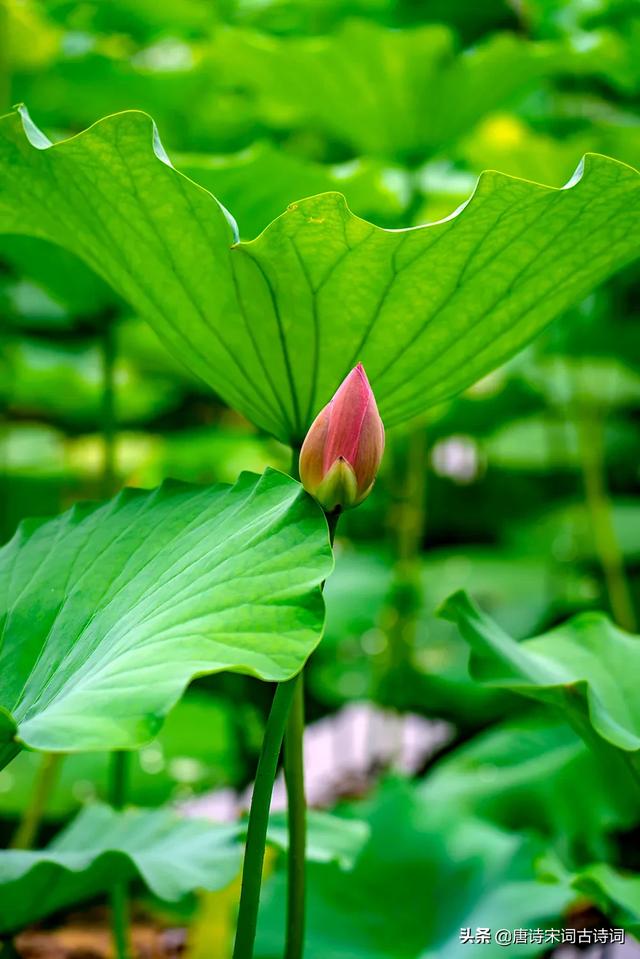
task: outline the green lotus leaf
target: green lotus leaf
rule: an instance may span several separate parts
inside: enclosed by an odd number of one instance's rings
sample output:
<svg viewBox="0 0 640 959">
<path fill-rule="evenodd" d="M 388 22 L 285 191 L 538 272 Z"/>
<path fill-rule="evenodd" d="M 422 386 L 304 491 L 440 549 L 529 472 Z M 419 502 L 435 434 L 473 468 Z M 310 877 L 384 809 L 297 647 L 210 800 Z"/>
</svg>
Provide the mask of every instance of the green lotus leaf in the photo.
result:
<svg viewBox="0 0 640 959">
<path fill-rule="evenodd" d="M 333 567 L 325 521 L 319 508 L 294 480 L 270 469 L 260 477 L 245 472 L 234 486 L 193 487 L 170 482 L 151 492 L 127 489 L 105 504 L 82 504 L 52 521 L 26 521 L 0 553 L 0 745 L 10 749 L 17 743 L 39 750 L 76 751 L 134 747 L 151 738 L 192 677 L 228 669 L 270 680 L 285 680 L 297 673 L 321 637 L 324 605 L 319 586 Z"/>
<path fill-rule="evenodd" d="M 582 613 L 548 632 L 518 643 L 476 606 L 464 592 L 457 592 L 447 600 L 441 610 L 441 616 L 455 622 L 472 649 L 470 671 L 475 678 L 491 686 L 504 688 L 558 707 L 585 734 L 630 753 L 640 750 L 640 704 L 637 694 L 637 678 L 640 673 L 640 645 L 638 638 L 618 628 L 604 614 L 591 612 Z"/>
<path fill-rule="evenodd" d="M 611 755 L 597 756 L 571 728 L 558 717 L 538 711 L 491 727 L 441 759 L 419 786 L 419 793 L 429 808 L 437 804 L 447 806 L 461 817 L 472 815 L 485 819 L 503 828 L 533 831 L 550 839 L 577 863 L 584 861 L 585 853 L 594 858 L 610 853 L 608 837 L 613 831 L 631 828 L 638 820 L 637 801 L 629 771 L 620 754 L 612 750 Z"/>
<path fill-rule="evenodd" d="M 286 442 L 300 442 L 315 414 L 357 360 L 365 364 L 387 426 L 405 421 L 467 386 L 516 352 L 558 313 L 640 253 L 637 212 L 640 201 L 640 174 L 609 158 L 589 154 L 568 187 L 559 190 L 493 173 L 484 173 L 471 200 L 457 214 L 435 224 L 404 230 L 384 230 L 352 215 L 340 194 L 323 194 L 295 203 L 254 241 L 238 244 L 229 215 L 210 194 L 170 167 L 151 118 L 135 111 L 107 118 L 77 136 L 52 146 L 23 111 L 0 120 L 0 232 L 32 234 L 64 246 L 79 256 L 149 320 L 174 353 L 236 409 Z"/>
<path fill-rule="evenodd" d="M 263 33 L 233 28 L 219 31 L 211 56 L 226 84 L 251 92 L 258 117 L 275 129 L 310 129 L 358 154 L 365 154 L 410 159 L 421 158 L 440 150 L 474 127 L 481 117 L 519 101 L 537 82 L 554 71 L 570 52 L 557 44 L 534 44 L 508 33 L 498 34 L 465 51 L 458 50 L 454 32 L 442 24 L 392 30 L 370 21 L 355 19 L 343 23 L 336 31 L 324 37 L 265 37 Z"/>
<path fill-rule="evenodd" d="M 89 899 L 109 889 L 115 881 L 139 879 L 161 900 L 174 901 L 199 888 L 211 890 L 221 889 L 234 879 L 240 869 L 241 847 L 237 842 L 235 826 L 181 819 L 168 809 L 146 810 L 134 808 L 118 812 L 103 804 L 87 806 L 43 851 L 10 850 L 0 852 L 0 932 L 14 930 L 63 908 Z"/>
</svg>

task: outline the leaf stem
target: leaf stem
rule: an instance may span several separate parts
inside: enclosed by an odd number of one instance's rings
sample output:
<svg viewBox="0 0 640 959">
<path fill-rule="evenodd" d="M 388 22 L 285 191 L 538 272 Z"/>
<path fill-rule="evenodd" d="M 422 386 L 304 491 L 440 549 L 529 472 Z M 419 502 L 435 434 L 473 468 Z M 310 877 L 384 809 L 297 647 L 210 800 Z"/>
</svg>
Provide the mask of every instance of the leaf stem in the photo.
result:
<svg viewBox="0 0 640 959">
<path fill-rule="evenodd" d="M 232 959 L 251 959 L 255 940 L 266 838 L 273 787 L 287 720 L 298 682 L 298 676 L 277 685 L 265 732 L 253 790 L 248 825 L 235 944 Z"/>
<path fill-rule="evenodd" d="M 304 732 L 305 720 L 304 697 L 304 670 L 296 678 L 296 684 L 285 735 L 284 767 L 288 809 L 288 860 L 287 911 L 285 959 L 302 959 L 304 948 L 306 900 L 306 802 L 304 782 Z M 333 547 L 340 510 L 326 514 L 331 546 Z"/>
<path fill-rule="evenodd" d="M 55 784 L 56 779 L 64 754 L 60 753 L 46 753 L 42 755 L 28 805 L 11 842 L 11 848 L 24 850 L 32 848 L 37 837 L 40 824 L 50 796 Z"/>
<path fill-rule="evenodd" d="M 305 715 L 304 702 L 304 675 L 302 671 L 295 679 L 295 688 L 285 736 L 284 767 L 288 806 L 288 859 L 287 914 L 285 959 L 301 959 L 304 948 L 305 906 L 306 804 L 304 781 L 304 759 L 303 750 Z"/>
<path fill-rule="evenodd" d="M 128 768 L 129 752 L 122 750 L 116 750 L 111 755 L 111 763 L 109 781 L 109 801 L 113 808 L 119 810 L 123 808 L 126 802 L 128 781 Z"/>
<path fill-rule="evenodd" d="M 289 832 L 287 934 L 285 950 L 285 959 L 301 959 L 304 946 L 305 905 L 306 807 L 304 787 L 303 739 L 304 735 L 304 679 L 302 670 L 296 677 L 277 685 L 266 728 L 257 770 L 250 810 L 233 959 L 252 959 L 255 941 L 266 839 L 273 788 L 280 751 L 285 740 L 284 764 L 288 803 L 288 828 Z M 331 546 L 333 546 L 339 511 L 326 515 Z M 298 479 L 299 448 L 293 447 L 290 472 L 294 479 Z"/>
<path fill-rule="evenodd" d="M 603 423 L 594 410 L 589 416 L 586 410 L 578 409 L 575 419 L 584 485 L 586 503 L 590 518 L 596 550 L 603 573 L 612 614 L 615 621 L 619 626 L 631 632 L 637 632 L 637 621 L 625 569 L 624 560 L 614 524 L 612 505 L 607 488 L 604 458 L 604 434 Z"/>
<path fill-rule="evenodd" d="M 114 948 L 115 959 L 129 959 L 130 953 L 130 922 L 128 896 L 128 887 L 126 882 L 117 882 L 112 886 L 110 895 L 111 909 L 111 925 Z M 122 809 L 126 802 L 129 754 L 125 751 L 119 750 L 113 752 L 111 758 L 109 789 L 109 800 L 114 809 Z"/>
<path fill-rule="evenodd" d="M 128 959 L 129 955 L 130 927 L 130 922 L 128 896 L 128 885 L 124 882 L 116 882 L 112 887 L 110 896 L 111 908 L 111 924 L 114 952 L 117 959 Z"/>
</svg>

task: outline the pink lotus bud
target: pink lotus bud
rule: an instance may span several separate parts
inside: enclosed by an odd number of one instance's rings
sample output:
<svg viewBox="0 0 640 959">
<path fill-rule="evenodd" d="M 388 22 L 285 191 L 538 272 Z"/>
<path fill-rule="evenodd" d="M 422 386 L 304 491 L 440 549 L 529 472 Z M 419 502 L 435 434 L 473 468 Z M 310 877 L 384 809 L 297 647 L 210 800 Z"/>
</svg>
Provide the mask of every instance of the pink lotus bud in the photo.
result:
<svg viewBox="0 0 640 959">
<path fill-rule="evenodd" d="M 358 364 L 346 377 L 330 401 L 319 413 L 309 429 L 301 450 L 299 465 L 300 477 L 305 489 L 315 497 L 327 512 L 347 509 L 358 505 L 369 493 L 375 480 L 384 449 L 384 428 L 378 412 L 376 402 L 362 365 Z"/>
</svg>

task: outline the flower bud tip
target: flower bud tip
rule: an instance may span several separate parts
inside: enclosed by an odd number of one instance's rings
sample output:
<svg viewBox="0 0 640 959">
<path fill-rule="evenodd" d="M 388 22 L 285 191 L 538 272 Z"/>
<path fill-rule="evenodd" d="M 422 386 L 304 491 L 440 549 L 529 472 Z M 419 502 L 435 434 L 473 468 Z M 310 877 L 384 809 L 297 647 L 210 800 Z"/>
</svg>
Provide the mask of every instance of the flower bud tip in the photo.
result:
<svg viewBox="0 0 640 959">
<path fill-rule="evenodd" d="M 315 497 L 327 512 L 355 507 L 368 495 L 374 483 L 384 450 L 384 428 L 363 365 L 359 362 L 343 381 L 330 401 L 319 413 L 309 429 L 300 453 L 300 477 L 305 489 Z"/>
</svg>

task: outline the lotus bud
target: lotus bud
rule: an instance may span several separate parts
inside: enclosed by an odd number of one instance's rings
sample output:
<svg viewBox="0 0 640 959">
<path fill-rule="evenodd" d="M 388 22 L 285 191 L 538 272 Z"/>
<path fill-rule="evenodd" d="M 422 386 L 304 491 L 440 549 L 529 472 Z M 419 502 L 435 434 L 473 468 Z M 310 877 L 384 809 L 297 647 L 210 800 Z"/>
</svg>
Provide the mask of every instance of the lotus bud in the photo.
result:
<svg viewBox="0 0 640 959">
<path fill-rule="evenodd" d="M 301 449 L 299 464 L 300 478 L 305 489 L 314 496 L 328 513 L 356 506 L 366 498 L 373 486 L 384 450 L 384 428 L 377 409 L 375 398 L 362 365 L 358 364 L 346 377 L 330 401 L 319 413 L 310 427 Z"/>
</svg>

